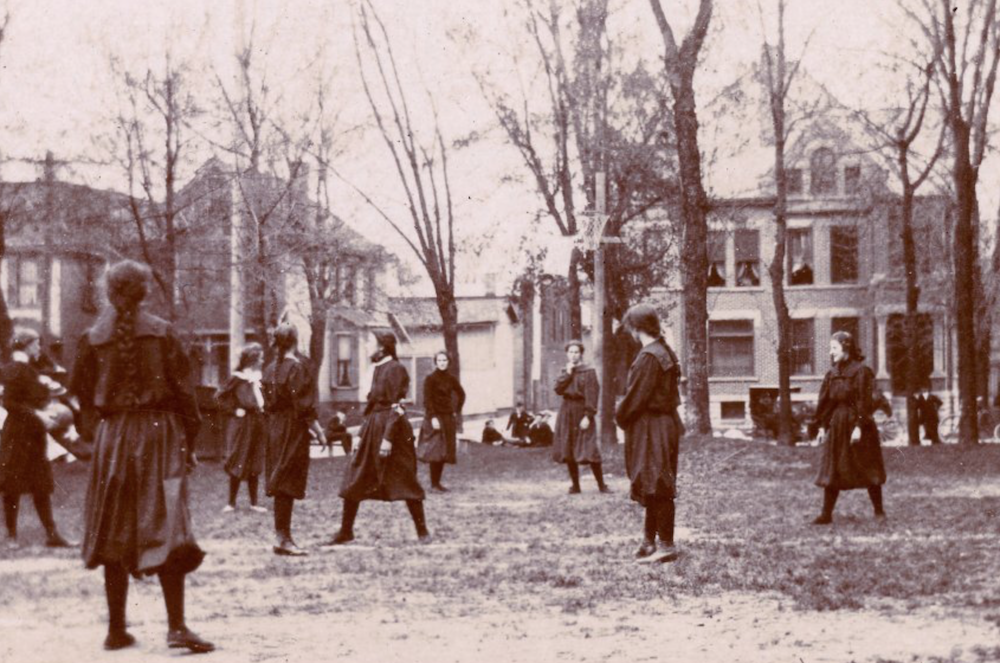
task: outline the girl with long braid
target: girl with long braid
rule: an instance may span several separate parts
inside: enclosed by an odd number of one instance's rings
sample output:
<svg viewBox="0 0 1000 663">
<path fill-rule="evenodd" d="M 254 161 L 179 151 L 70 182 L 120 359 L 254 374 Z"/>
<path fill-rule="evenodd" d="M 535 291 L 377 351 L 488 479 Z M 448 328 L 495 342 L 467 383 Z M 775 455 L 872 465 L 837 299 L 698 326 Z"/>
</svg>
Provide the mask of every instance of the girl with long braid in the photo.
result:
<svg viewBox="0 0 1000 663">
<path fill-rule="evenodd" d="M 187 500 L 187 474 L 195 464 L 194 443 L 200 423 L 188 359 L 169 323 L 139 309 L 147 291 L 149 268 L 129 260 L 114 265 L 106 275 L 109 304 L 80 341 L 71 386 L 85 412 L 99 419 L 94 436 L 94 452 L 85 510 L 85 532 L 82 555 L 88 569 L 104 566 L 105 590 L 109 613 L 109 631 L 103 647 L 112 651 L 133 645 L 136 639 L 126 630 L 126 611 L 129 576 L 158 575 L 168 616 L 167 646 L 186 649 L 196 652 L 211 652 L 215 647 L 187 628 L 184 616 L 185 576 L 200 566 L 204 556 L 193 535 Z"/>
</svg>

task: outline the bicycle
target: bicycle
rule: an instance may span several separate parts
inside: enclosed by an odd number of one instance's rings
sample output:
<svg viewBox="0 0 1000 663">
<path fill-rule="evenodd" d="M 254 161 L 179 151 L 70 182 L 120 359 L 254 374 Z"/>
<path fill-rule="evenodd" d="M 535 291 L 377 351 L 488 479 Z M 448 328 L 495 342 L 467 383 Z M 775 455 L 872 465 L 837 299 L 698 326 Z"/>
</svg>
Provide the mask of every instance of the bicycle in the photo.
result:
<svg viewBox="0 0 1000 663">
<path fill-rule="evenodd" d="M 990 407 L 979 412 L 978 419 L 980 439 L 984 441 L 1000 442 L 1000 408 Z M 957 438 L 959 433 L 960 414 L 951 414 L 941 420 L 939 431 L 942 438 Z"/>
</svg>

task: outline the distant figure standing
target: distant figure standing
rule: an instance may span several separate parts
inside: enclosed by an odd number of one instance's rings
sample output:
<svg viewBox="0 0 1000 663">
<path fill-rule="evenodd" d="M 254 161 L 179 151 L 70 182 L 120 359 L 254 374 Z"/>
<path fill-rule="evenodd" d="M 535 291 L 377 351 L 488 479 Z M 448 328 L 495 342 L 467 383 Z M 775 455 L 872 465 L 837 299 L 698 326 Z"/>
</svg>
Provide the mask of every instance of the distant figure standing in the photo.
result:
<svg viewBox="0 0 1000 663">
<path fill-rule="evenodd" d="M 311 438 L 315 436 L 321 440 L 325 437 L 317 419 L 316 405 L 318 396 L 315 377 L 307 361 L 297 354 L 297 332 L 294 326 L 286 323 L 278 326 L 273 335 L 274 357 L 264 369 L 263 378 L 266 417 L 268 432 L 266 472 L 267 476 L 267 495 L 274 498 L 274 525 L 277 539 L 272 552 L 285 556 L 303 556 L 308 553 L 296 544 L 291 534 L 291 529 L 294 501 L 305 498 L 310 460 L 309 451 Z"/>
<path fill-rule="evenodd" d="M 822 513 L 812 522 L 817 525 L 829 525 L 840 491 L 861 488 L 867 489 L 877 519 L 884 519 L 882 487 L 886 479 L 877 426 L 873 418 L 873 390 L 874 374 L 863 362 L 863 357 L 853 337 L 848 332 L 837 332 L 832 335 L 830 343 L 831 366 L 822 383 L 815 417 L 809 427 L 810 437 L 815 437 L 820 429 L 826 431 L 816 485 L 825 489 Z"/>
<path fill-rule="evenodd" d="M 264 400 L 262 383 L 263 349 L 258 343 L 250 343 L 242 350 L 236 370 L 216 393 L 216 401 L 229 418 L 226 430 L 226 457 L 224 468 L 229 477 L 229 501 L 222 511 L 229 512 L 235 511 L 240 482 L 247 482 L 251 511 L 266 512 L 266 508 L 258 505 L 258 483 L 264 467 L 267 427 L 264 417 Z"/>
<path fill-rule="evenodd" d="M 85 510 L 85 537 L 82 552 L 87 569 L 103 565 L 109 620 L 105 649 L 114 650 L 131 646 L 136 640 L 125 628 L 129 576 L 159 575 L 168 619 L 167 646 L 186 649 L 196 652 L 211 652 L 215 647 L 188 629 L 185 623 L 185 577 L 201 565 L 204 555 L 194 538 L 188 506 L 187 474 L 195 464 L 194 445 L 200 422 L 188 357 L 168 322 L 139 310 L 147 291 L 149 268 L 129 260 L 114 265 L 106 275 L 109 304 L 79 342 L 70 390 L 78 397 L 82 410 L 99 415 Z"/>
<path fill-rule="evenodd" d="M 404 366 L 398 361 L 396 353 L 396 337 L 389 331 L 379 331 L 375 333 L 378 345 L 371 359 L 375 367 L 360 434 L 358 447 L 345 469 L 340 490 L 343 506 L 341 527 L 326 545 L 333 546 L 345 544 L 354 540 L 353 528 L 361 501 L 370 499 L 384 501 L 405 501 L 415 526 L 418 538 L 422 542 L 430 542 L 430 534 L 427 528 L 423 503 L 425 495 L 418 481 L 413 429 L 406 417 L 402 403 L 407 396 L 410 378 Z"/>
<path fill-rule="evenodd" d="M 48 439 L 45 422 L 38 413 L 49 404 L 52 391 L 43 381 L 43 377 L 33 364 L 41 354 L 39 333 L 27 328 L 15 330 L 12 346 L 13 350 L 12 360 L 0 372 L 4 387 L 3 402 L 8 414 L 0 436 L 0 491 L 2 495 L 8 548 L 18 548 L 17 535 L 18 513 L 22 494 L 31 493 L 38 517 L 46 531 L 46 546 L 51 547 L 70 547 L 74 546 L 60 535 L 54 519 L 51 501 L 54 484 L 52 472 L 47 453 Z"/>
<path fill-rule="evenodd" d="M 602 467 L 602 458 L 596 434 L 595 418 L 598 406 L 599 386 L 595 369 L 583 363 L 583 343 L 575 339 L 566 345 L 567 364 L 556 381 L 555 392 L 562 397 L 562 403 L 558 412 L 554 434 L 553 460 L 566 464 L 571 480 L 570 494 L 580 494 L 579 464 L 589 464 L 601 493 L 611 492 L 604 482 Z"/>
<path fill-rule="evenodd" d="M 523 402 L 517 402 L 514 412 L 511 413 L 505 430 L 510 432 L 512 438 L 522 443 L 528 438 L 531 425 L 535 418 L 526 411 Z"/>
<path fill-rule="evenodd" d="M 652 306 L 638 303 L 627 311 L 622 323 L 642 347 L 629 369 L 625 396 L 616 409 L 616 422 L 625 432 L 625 465 L 631 482 L 630 497 L 645 507 L 644 539 L 636 555 L 640 562 L 671 561 L 677 557 L 674 539 L 676 489 L 680 438 L 685 432 L 676 408 L 680 405 L 679 381 L 680 369 L 676 355 L 661 335 L 659 316 Z"/>
<path fill-rule="evenodd" d="M 448 492 L 441 482 L 443 474 L 444 464 L 456 464 L 457 428 L 456 414 L 460 415 L 466 398 L 465 392 L 457 378 L 449 372 L 450 358 L 447 352 L 442 350 L 435 355 L 436 369 L 424 379 L 425 416 L 421 426 L 417 456 L 420 461 L 430 463 L 431 490 L 438 492 Z"/>
<path fill-rule="evenodd" d="M 933 393 L 922 389 L 918 396 L 918 416 L 920 424 L 924 430 L 924 439 L 929 440 L 933 444 L 940 444 L 939 425 L 940 421 L 939 416 L 939 411 L 943 403 L 940 398 Z"/>
</svg>

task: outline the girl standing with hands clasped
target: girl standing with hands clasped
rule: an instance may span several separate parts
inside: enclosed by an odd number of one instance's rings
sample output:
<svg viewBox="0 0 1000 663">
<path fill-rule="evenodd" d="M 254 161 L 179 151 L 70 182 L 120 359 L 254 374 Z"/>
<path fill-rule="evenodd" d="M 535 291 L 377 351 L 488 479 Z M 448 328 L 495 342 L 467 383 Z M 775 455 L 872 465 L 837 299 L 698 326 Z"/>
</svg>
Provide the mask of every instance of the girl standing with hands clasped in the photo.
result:
<svg viewBox="0 0 1000 663">
<path fill-rule="evenodd" d="M 556 421 L 553 457 L 555 462 L 566 463 L 571 480 L 570 494 L 580 494 L 579 464 L 589 464 L 601 493 L 611 492 L 604 482 L 602 467 L 602 458 L 596 434 L 595 416 L 598 408 L 599 385 L 595 369 L 583 363 L 583 343 L 574 339 L 565 346 L 568 362 L 555 383 L 555 392 L 563 398 Z"/>
<path fill-rule="evenodd" d="M 267 494 L 274 498 L 274 525 L 277 539 L 272 551 L 277 555 L 302 556 L 308 554 L 296 544 L 291 535 L 291 526 L 294 501 L 304 499 L 308 479 L 310 439 L 314 435 L 322 440 L 325 436 L 318 422 L 316 409 L 317 391 L 314 376 L 308 364 L 297 353 L 297 332 L 294 326 L 285 323 L 278 326 L 273 333 L 274 357 L 264 370 L 263 382 L 268 434 L 267 455 Z"/>
<path fill-rule="evenodd" d="M 147 291 L 149 268 L 130 260 L 115 264 L 107 274 L 107 292 L 111 307 L 105 309 L 79 342 L 71 389 L 84 410 L 99 415 L 85 510 L 85 535 L 82 554 L 88 569 L 103 565 L 109 620 L 105 649 L 116 650 L 136 643 L 125 627 L 129 576 L 159 575 L 168 617 L 167 646 L 199 652 L 213 651 L 214 646 L 188 629 L 184 619 L 186 575 L 200 566 L 204 556 L 193 535 L 187 501 L 187 473 L 195 465 L 194 444 L 200 422 L 187 355 L 168 322 L 139 309 Z"/>
<path fill-rule="evenodd" d="M 216 399 L 220 406 L 230 417 L 226 431 L 226 459 L 224 468 L 229 476 L 229 500 L 223 512 L 235 511 L 239 487 L 242 481 L 247 482 L 251 510 L 266 513 L 266 508 L 258 505 L 258 481 L 264 467 L 264 445 L 267 432 L 263 414 L 264 402 L 262 387 L 263 348 L 258 343 L 250 343 L 242 350 L 236 371 L 216 393 Z"/>
<path fill-rule="evenodd" d="M 877 427 L 873 418 L 873 392 L 874 374 L 863 362 L 862 356 L 854 338 L 847 332 L 837 332 L 832 335 L 830 343 L 831 366 L 822 383 L 815 416 L 809 427 L 810 437 L 815 438 L 821 428 L 825 432 L 818 475 L 815 484 L 825 489 L 822 512 L 812 523 L 818 525 L 831 524 L 834 508 L 841 490 L 867 488 L 876 519 L 885 519 L 882 491 L 886 476 Z"/>
<path fill-rule="evenodd" d="M 437 492 L 445 492 L 449 491 L 441 483 L 445 463 L 456 464 L 456 445 L 457 427 L 456 412 L 460 414 L 465 401 L 466 395 L 458 379 L 448 372 L 450 358 L 447 352 L 442 350 L 435 355 L 436 370 L 429 374 L 424 382 L 425 415 L 420 432 L 420 439 L 417 454 L 418 459 L 430 465 L 431 489 Z"/>
</svg>

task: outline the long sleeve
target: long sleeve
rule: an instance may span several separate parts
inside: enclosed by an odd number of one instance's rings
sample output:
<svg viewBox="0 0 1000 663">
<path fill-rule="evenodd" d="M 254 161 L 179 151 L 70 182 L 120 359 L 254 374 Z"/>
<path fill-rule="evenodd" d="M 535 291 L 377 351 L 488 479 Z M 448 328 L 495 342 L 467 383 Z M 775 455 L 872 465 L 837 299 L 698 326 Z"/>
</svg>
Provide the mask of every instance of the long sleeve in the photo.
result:
<svg viewBox="0 0 1000 663">
<path fill-rule="evenodd" d="M 192 446 L 201 425 L 201 418 L 195 394 L 193 378 L 188 358 L 179 340 L 171 334 L 163 337 L 165 366 L 169 385 L 171 389 L 176 412 L 182 419 L 189 445 Z"/>
<path fill-rule="evenodd" d="M 97 357 L 92 345 L 90 344 L 88 335 L 84 334 L 78 343 L 76 356 L 70 379 L 70 393 L 76 396 L 82 411 L 92 411 L 94 407 L 94 394 L 97 375 Z"/>
<path fill-rule="evenodd" d="M 460 414 L 462 412 L 466 399 L 466 392 L 457 378 L 453 378 L 453 386 L 456 397 L 456 412 Z"/>
<path fill-rule="evenodd" d="M 516 417 L 517 417 L 516 411 L 512 413 L 508 419 L 508 422 L 506 427 L 505 430 L 511 430 L 514 425 Z"/>
<path fill-rule="evenodd" d="M 821 386 L 816 411 L 808 427 L 808 432 L 810 437 L 816 437 L 820 428 L 828 428 L 832 414 L 832 401 L 830 397 L 830 390 L 831 374 L 827 373 Z"/>
<path fill-rule="evenodd" d="M 583 379 L 583 385 L 585 408 L 587 415 L 592 419 L 596 416 L 599 406 L 599 400 L 600 386 L 596 375 L 596 371 L 590 370 L 585 373 Z"/>
<path fill-rule="evenodd" d="M 874 377 L 872 371 L 866 365 L 859 368 L 855 377 L 855 383 L 857 391 L 856 397 L 858 416 L 858 423 L 869 422 L 873 420 L 873 414 L 874 410 L 873 401 L 873 385 Z"/>
<path fill-rule="evenodd" d="M 650 398 L 657 384 L 656 375 L 658 368 L 658 362 L 654 357 L 647 355 L 640 355 L 629 371 L 625 396 L 617 408 L 615 419 L 620 427 L 625 428 L 642 412 Z"/>
<path fill-rule="evenodd" d="M 298 418 L 310 421 L 317 420 L 316 403 L 316 386 L 309 366 L 304 361 L 298 361 L 292 365 L 287 378 L 287 387 L 290 400 Z"/>
<path fill-rule="evenodd" d="M 557 379 L 555 385 L 555 394 L 562 396 L 572 384 L 573 380 L 574 372 L 568 372 L 564 369 L 563 369 Z"/>
</svg>

